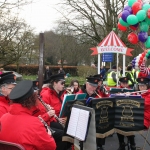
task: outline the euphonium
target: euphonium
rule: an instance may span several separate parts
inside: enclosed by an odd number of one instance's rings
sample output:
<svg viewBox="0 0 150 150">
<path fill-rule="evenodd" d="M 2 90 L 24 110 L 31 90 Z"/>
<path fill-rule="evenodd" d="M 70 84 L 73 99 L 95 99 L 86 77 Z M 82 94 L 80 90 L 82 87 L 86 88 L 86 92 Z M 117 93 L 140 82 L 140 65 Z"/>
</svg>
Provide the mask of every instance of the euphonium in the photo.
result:
<svg viewBox="0 0 150 150">
<path fill-rule="evenodd" d="M 52 110 L 51 109 L 50 105 L 46 104 L 39 96 L 38 98 L 42 104 L 46 109 L 48 111 Z M 55 114 L 54 117 L 59 123 L 60 124 L 61 124 L 63 128 L 65 127 L 64 124 L 62 124 L 59 120 L 58 116 Z"/>
</svg>

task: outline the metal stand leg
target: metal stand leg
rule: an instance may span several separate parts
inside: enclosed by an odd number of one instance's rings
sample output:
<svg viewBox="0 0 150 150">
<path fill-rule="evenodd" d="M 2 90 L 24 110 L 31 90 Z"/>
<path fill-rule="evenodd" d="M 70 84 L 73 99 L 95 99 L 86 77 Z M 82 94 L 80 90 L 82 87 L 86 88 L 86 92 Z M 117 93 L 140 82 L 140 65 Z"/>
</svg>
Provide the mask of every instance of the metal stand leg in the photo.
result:
<svg viewBox="0 0 150 150">
<path fill-rule="evenodd" d="M 80 143 L 80 150 L 83 150 L 83 141 L 78 142 Z"/>
</svg>

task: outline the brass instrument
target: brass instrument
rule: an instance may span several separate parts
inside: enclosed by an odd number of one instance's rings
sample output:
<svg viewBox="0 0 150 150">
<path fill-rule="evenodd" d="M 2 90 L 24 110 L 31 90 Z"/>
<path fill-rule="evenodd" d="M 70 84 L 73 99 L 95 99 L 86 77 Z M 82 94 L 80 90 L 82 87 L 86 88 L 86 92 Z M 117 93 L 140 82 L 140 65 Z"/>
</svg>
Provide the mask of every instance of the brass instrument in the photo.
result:
<svg viewBox="0 0 150 150">
<path fill-rule="evenodd" d="M 56 132 L 55 131 L 51 129 L 48 125 L 43 119 L 40 115 L 38 117 L 40 120 L 44 125 L 47 129 L 49 131 L 53 134 L 52 135 Z"/>
<path fill-rule="evenodd" d="M 51 109 L 51 106 L 45 103 L 41 98 L 42 97 L 38 97 L 38 98 L 42 104 L 46 109 L 48 111 L 52 110 Z M 62 124 L 59 120 L 58 116 L 55 114 L 54 117 L 59 123 L 60 124 L 61 124 L 63 128 L 65 128 L 64 124 Z"/>
<path fill-rule="evenodd" d="M 109 92 L 106 88 L 104 84 L 102 84 L 100 88 L 103 92 L 103 93 L 107 95 L 108 93 L 109 95 Z"/>
<path fill-rule="evenodd" d="M 72 87 L 69 87 L 65 89 L 68 93 L 68 94 L 72 94 L 74 90 L 74 89 L 73 85 Z"/>
<path fill-rule="evenodd" d="M 95 91 L 94 92 L 99 98 L 103 98 Z"/>
</svg>

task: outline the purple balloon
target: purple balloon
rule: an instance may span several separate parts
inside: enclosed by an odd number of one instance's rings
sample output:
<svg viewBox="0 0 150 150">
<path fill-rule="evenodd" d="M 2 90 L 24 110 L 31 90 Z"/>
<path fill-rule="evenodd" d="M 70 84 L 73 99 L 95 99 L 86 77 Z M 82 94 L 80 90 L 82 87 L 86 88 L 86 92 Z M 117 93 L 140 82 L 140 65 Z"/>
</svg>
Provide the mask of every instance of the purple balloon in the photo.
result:
<svg viewBox="0 0 150 150">
<path fill-rule="evenodd" d="M 125 10 L 129 11 L 130 14 L 134 13 L 133 12 L 131 7 L 127 5 L 128 6 L 125 6 L 123 10 Z"/>
<path fill-rule="evenodd" d="M 138 33 L 138 37 L 139 41 L 144 42 L 142 43 L 146 42 L 146 41 L 148 37 L 148 33 L 146 32 L 141 31 L 141 32 Z"/>
<path fill-rule="evenodd" d="M 138 27 L 139 23 L 138 23 L 134 25 L 131 26 Z"/>
<path fill-rule="evenodd" d="M 126 10 L 125 9 L 122 13 L 121 17 L 123 20 L 123 21 L 127 22 L 127 18 L 130 14 L 130 12 Z"/>
</svg>

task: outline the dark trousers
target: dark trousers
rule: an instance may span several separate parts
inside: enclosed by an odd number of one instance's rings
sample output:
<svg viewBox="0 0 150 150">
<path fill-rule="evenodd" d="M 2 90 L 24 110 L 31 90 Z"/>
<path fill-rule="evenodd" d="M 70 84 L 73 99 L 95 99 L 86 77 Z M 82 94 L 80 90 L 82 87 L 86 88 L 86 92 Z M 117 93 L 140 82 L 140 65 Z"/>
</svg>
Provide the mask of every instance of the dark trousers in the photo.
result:
<svg viewBox="0 0 150 150">
<path fill-rule="evenodd" d="M 50 125 L 51 129 L 55 131 L 55 134 L 54 132 L 53 137 L 55 141 L 57 146 L 56 150 L 67 150 L 68 148 L 68 142 L 66 142 L 62 141 L 62 138 L 64 134 L 64 130 L 62 126 L 57 122 L 51 122 Z"/>
<path fill-rule="evenodd" d="M 105 145 L 105 138 L 96 138 L 97 147 L 102 147 L 100 146 Z"/>
<path fill-rule="evenodd" d="M 134 137 L 136 136 L 132 135 L 131 136 L 127 136 L 128 140 L 129 141 L 131 145 L 135 145 L 135 142 Z M 124 143 L 124 135 L 122 135 L 118 133 L 117 132 L 118 139 L 120 144 Z"/>
</svg>

